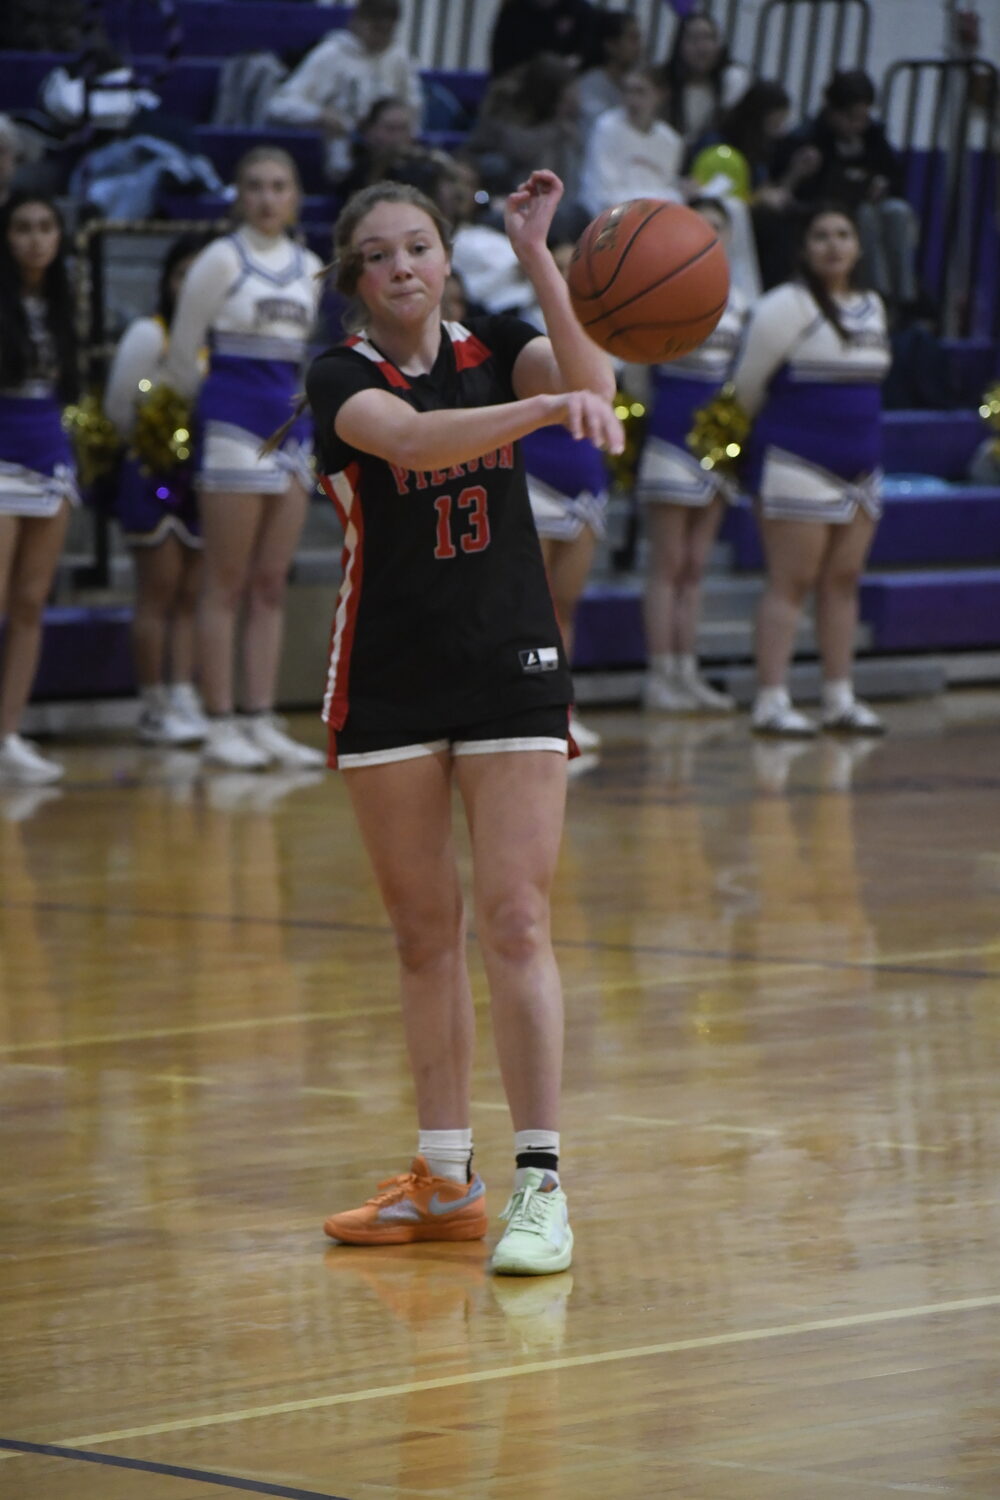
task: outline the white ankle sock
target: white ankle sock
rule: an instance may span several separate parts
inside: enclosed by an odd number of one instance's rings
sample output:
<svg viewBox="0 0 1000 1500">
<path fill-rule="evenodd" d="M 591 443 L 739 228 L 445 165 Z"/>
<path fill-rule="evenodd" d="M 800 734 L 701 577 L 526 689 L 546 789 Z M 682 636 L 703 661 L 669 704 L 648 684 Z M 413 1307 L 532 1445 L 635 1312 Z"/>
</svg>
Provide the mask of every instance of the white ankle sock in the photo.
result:
<svg viewBox="0 0 1000 1500">
<path fill-rule="evenodd" d="M 825 681 L 822 688 L 822 707 L 824 712 L 830 714 L 838 714 L 850 709 L 854 701 L 854 695 L 852 683 L 848 678 L 843 680 Z"/>
<path fill-rule="evenodd" d="M 677 675 L 679 667 L 679 658 L 673 653 L 652 654 L 649 659 L 649 667 L 652 672 L 663 679 L 669 681 L 674 680 Z"/>
<path fill-rule="evenodd" d="M 554 1157 L 558 1160 L 560 1149 L 560 1133 L 551 1131 L 535 1129 L 515 1132 L 514 1140 L 515 1158 L 527 1152 L 538 1152 Z M 515 1190 L 524 1187 L 528 1171 L 532 1170 L 531 1165 L 519 1166 L 515 1170 Z M 558 1182 L 560 1181 L 558 1168 L 547 1167 L 543 1169 Z"/>
<path fill-rule="evenodd" d="M 790 698 L 787 688 L 783 685 L 778 686 L 763 687 L 758 690 L 755 701 L 755 710 L 764 713 L 783 710 L 790 707 Z"/>
<path fill-rule="evenodd" d="M 141 688 L 141 700 L 146 709 L 156 712 L 162 712 L 167 708 L 168 704 L 166 688 L 161 684 L 155 684 Z"/>
<path fill-rule="evenodd" d="M 432 1175 L 444 1177 L 457 1182 L 464 1183 L 470 1180 L 473 1149 L 471 1129 L 419 1130 L 417 1151 L 424 1159 Z"/>
</svg>

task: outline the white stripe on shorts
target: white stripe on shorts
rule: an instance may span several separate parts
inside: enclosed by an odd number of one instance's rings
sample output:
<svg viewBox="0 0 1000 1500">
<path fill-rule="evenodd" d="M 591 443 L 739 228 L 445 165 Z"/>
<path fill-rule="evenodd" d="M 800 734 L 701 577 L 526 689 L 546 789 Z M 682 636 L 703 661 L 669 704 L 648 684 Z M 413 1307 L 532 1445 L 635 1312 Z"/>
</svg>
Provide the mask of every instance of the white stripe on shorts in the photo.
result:
<svg viewBox="0 0 1000 1500">
<path fill-rule="evenodd" d="M 527 751 L 541 751 L 568 754 L 568 740 L 541 736 L 527 736 L 456 742 L 450 746 L 453 757 L 482 754 Z M 443 740 L 395 747 L 367 752 L 337 754 L 337 769 L 348 769 L 394 763 L 436 755 L 449 750 L 449 741 Z"/>
</svg>

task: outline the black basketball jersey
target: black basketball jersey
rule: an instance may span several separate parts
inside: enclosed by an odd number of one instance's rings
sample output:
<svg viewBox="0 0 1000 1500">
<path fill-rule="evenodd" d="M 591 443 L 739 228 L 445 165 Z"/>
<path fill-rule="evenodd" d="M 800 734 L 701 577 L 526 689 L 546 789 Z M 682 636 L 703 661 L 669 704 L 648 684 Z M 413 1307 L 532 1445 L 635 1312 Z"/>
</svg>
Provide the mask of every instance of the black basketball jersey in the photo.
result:
<svg viewBox="0 0 1000 1500">
<path fill-rule="evenodd" d="M 572 689 L 529 504 L 519 444 L 508 444 L 443 471 L 407 471 L 342 443 L 334 431 L 335 414 L 346 399 L 365 388 L 388 389 L 420 412 L 494 405 L 513 400 L 512 371 L 519 352 L 539 331 L 521 320 L 500 316 L 443 324 L 440 351 L 429 375 L 405 375 L 362 335 L 319 356 L 308 373 L 307 393 L 315 418 L 320 484 L 337 509 L 344 530 L 343 575 L 336 608 L 323 719 L 335 728 L 425 731 L 476 722 L 528 708 L 570 703 Z"/>
</svg>

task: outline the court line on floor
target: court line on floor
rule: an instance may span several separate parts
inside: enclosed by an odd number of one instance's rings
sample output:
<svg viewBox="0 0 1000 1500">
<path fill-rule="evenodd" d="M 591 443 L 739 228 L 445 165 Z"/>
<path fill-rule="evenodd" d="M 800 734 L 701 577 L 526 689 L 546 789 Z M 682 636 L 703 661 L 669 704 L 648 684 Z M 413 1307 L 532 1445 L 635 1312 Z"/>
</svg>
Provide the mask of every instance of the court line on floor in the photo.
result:
<svg viewBox="0 0 1000 1500">
<path fill-rule="evenodd" d="M 0 1437 L 0 1448 L 12 1453 L 53 1457 L 192 1480 L 198 1482 L 292 1500 L 343 1500 L 327 1492 L 320 1492 L 259 1481 L 214 1472 L 107 1454 L 84 1451 L 63 1445 L 42 1444 Z"/>
<path fill-rule="evenodd" d="M 61 1446 L 82 1447 L 200 1429 L 398 1397 L 429 1391 L 483 1384 L 535 1374 L 592 1367 L 687 1352 L 754 1344 L 817 1333 L 844 1332 L 895 1322 L 1000 1308 L 1000 1295 L 933 1304 L 717 1334 L 523 1364 L 347 1392 L 150 1424 L 145 1426 L 61 1439 Z"/>
</svg>

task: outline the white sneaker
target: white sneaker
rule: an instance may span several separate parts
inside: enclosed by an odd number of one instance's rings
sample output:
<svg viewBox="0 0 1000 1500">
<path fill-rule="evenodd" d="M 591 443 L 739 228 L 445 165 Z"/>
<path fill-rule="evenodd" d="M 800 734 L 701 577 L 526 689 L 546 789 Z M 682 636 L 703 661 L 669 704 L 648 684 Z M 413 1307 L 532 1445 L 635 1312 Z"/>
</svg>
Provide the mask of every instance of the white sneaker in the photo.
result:
<svg viewBox="0 0 1000 1500">
<path fill-rule="evenodd" d="M 584 724 L 573 709 L 570 714 L 569 721 L 570 732 L 581 753 L 597 750 L 601 743 L 601 736 L 595 731 Z"/>
<path fill-rule="evenodd" d="M 710 712 L 729 713 L 734 712 L 736 708 L 735 700 L 729 695 L 714 688 L 696 673 L 684 676 L 681 680 L 683 688 L 691 695 L 698 707 Z"/>
<path fill-rule="evenodd" d="M 42 784 L 57 781 L 65 774 L 65 767 L 42 756 L 34 745 L 14 732 L 0 739 L 0 779 L 23 784 Z"/>
<path fill-rule="evenodd" d="M 266 755 L 267 759 L 292 768 L 319 768 L 325 766 L 326 760 L 322 752 L 295 740 L 283 731 L 276 716 L 270 713 L 241 716 L 240 727 L 251 745 Z"/>
<path fill-rule="evenodd" d="M 136 727 L 137 738 L 143 743 L 155 745 L 175 746 L 193 743 L 204 737 L 185 719 L 175 713 L 169 708 L 157 708 L 149 706 L 143 708 Z"/>
<path fill-rule="evenodd" d="M 191 683 L 185 682 L 170 685 L 167 690 L 168 705 L 171 713 L 188 723 L 191 729 L 192 735 L 203 740 L 208 733 L 209 722 L 205 714 L 199 695 Z"/>
<path fill-rule="evenodd" d="M 674 679 L 668 679 L 652 671 L 645 676 L 642 691 L 642 706 L 649 711 L 679 713 L 688 713 L 694 711 L 699 705 L 687 686 Z"/>
<path fill-rule="evenodd" d="M 209 720 L 209 727 L 203 749 L 203 757 L 206 762 L 232 770 L 264 770 L 272 758 L 249 739 L 232 715 Z"/>
<path fill-rule="evenodd" d="M 759 705 L 755 705 L 751 715 L 751 728 L 755 733 L 790 738 L 811 738 L 817 735 L 818 731 L 816 724 L 789 704 L 785 703 L 762 709 Z"/>
<path fill-rule="evenodd" d="M 493 1253 L 491 1265 L 494 1273 L 502 1275 L 548 1275 L 568 1269 L 572 1260 L 573 1234 L 569 1224 L 566 1196 L 553 1176 L 538 1168 L 529 1168 L 523 1188 L 515 1189 L 501 1216 L 506 1222 L 506 1227 Z"/>
<path fill-rule="evenodd" d="M 850 704 L 833 711 L 824 711 L 822 718 L 822 728 L 827 732 L 878 736 L 885 733 L 885 725 L 869 706 L 860 700 L 854 699 Z"/>
</svg>

